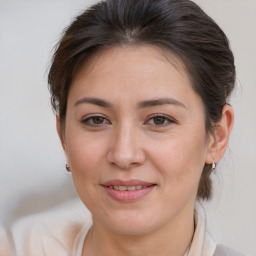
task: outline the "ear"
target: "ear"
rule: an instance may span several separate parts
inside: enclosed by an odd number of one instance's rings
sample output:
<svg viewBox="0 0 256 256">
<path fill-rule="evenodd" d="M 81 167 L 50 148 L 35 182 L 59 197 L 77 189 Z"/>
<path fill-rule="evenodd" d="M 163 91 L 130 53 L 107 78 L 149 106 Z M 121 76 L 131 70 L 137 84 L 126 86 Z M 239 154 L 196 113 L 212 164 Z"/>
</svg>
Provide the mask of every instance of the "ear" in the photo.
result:
<svg viewBox="0 0 256 256">
<path fill-rule="evenodd" d="M 62 146 L 63 149 L 66 155 L 67 155 L 66 152 L 66 144 L 63 131 L 61 128 L 60 119 L 59 115 L 56 115 L 56 126 L 57 132 L 61 142 Z"/>
<path fill-rule="evenodd" d="M 234 120 L 234 113 L 233 109 L 230 105 L 226 104 L 223 108 L 222 112 L 222 116 L 219 122 L 215 124 L 213 133 L 209 141 L 208 151 L 206 159 L 206 163 L 208 164 L 212 164 L 213 160 L 217 163 L 218 163 L 223 156 L 225 152 L 227 147 L 230 134 L 233 126 Z"/>
</svg>

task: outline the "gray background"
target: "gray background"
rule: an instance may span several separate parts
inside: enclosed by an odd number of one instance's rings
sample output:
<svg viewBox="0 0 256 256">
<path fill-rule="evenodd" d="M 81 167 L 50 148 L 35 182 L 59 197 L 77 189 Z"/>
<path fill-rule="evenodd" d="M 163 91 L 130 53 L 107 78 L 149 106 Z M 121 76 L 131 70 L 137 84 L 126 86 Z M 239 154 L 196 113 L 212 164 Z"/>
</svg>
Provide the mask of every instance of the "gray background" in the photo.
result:
<svg viewBox="0 0 256 256">
<path fill-rule="evenodd" d="M 59 37 L 62 30 L 70 21 L 76 15 L 89 4 L 96 1 L 68 0 L 0 0 L 0 224 L 7 225 L 15 219 L 24 215 L 40 211 L 68 199 L 76 196 L 70 177 L 64 169 L 65 159 L 55 129 L 55 120 L 51 110 L 46 78 L 52 49 Z M 215 183 L 215 191 L 213 200 L 205 205 L 212 231 L 217 240 L 241 251 L 256 255 L 256 169 L 255 165 L 256 153 L 256 55 L 256 0 L 197 0 L 196 2 L 221 26 L 228 36 L 236 59 L 237 73 L 237 88 L 232 97 L 231 102 L 235 110 L 235 123 L 230 142 L 229 149 L 217 169 L 216 174 L 213 178 Z"/>
</svg>

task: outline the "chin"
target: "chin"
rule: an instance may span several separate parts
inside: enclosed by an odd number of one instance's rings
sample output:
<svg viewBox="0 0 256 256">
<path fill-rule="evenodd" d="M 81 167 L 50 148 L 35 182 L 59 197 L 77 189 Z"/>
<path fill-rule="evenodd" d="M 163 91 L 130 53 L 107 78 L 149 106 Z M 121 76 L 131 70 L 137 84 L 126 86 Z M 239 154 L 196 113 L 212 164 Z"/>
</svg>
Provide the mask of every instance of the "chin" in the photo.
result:
<svg viewBox="0 0 256 256">
<path fill-rule="evenodd" d="M 111 218 L 107 218 L 109 219 L 104 218 L 104 222 L 106 227 L 113 232 L 122 235 L 140 235 L 148 233 L 154 229 L 154 226 L 157 226 L 157 224 L 153 217 L 141 212 L 135 212 L 130 213 L 124 212 L 126 213 L 122 212 L 117 215 L 112 215 Z"/>
<path fill-rule="evenodd" d="M 138 223 L 132 223 L 127 221 L 127 223 L 120 223 L 120 225 L 114 225 L 110 227 L 112 230 L 112 232 L 122 235 L 128 235 L 126 236 L 132 235 L 130 236 L 137 235 L 142 235 L 148 233 L 153 230 L 153 227 L 148 225 L 148 223 L 144 225 L 142 224 L 144 223 L 139 223 L 139 225 L 135 225 Z"/>
</svg>

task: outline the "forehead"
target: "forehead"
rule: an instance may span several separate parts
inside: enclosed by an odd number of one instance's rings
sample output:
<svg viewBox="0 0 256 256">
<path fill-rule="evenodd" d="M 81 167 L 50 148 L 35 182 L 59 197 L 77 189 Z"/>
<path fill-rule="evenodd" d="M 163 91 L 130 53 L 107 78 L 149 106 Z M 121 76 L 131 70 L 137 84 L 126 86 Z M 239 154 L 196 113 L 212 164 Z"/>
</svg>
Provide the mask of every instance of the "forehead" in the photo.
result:
<svg viewBox="0 0 256 256">
<path fill-rule="evenodd" d="M 82 96 L 95 96 L 103 98 L 107 97 L 112 100 L 120 100 L 132 98 L 133 99 L 144 100 L 148 98 L 160 98 L 168 96 L 172 97 L 175 96 L 177 100 L 192 96 L 197 96 L 192 87 L 189 76 L 182 61 L 171 53 L 158 47 L 150 45 L 145 45 L 141 46 L 120 46 L 102 50 L 95 55 L 88 61 L 84 65 L 77 74 L 72 84 L 70 93 L 73 97 L 78 98 Z"/>
<path fill-rule="evenodd" d="M 104 71 L 108 65 L 108 67 L 113 66 L 117 62 L 121 60 L 121 63 L 118 63 L 118 67 L 121 68 L 125 65 L 133 64 L 137 63 L 135 67 L 134 65 L 134 69 L 141 64 L 145 65 L 146 64 L 141 62 L 146 61 L 150 65 L 144 66 L 143 71 L 147 72 L 146 68 L 153 67 L 153 65 L 157 66 L 162 65 L 170 65 L 175 68 L 179 72 L 183 74 L 181 75 L 189 76 L 185 65 L 179 56 L 171 52 L 165 48 L 150 44 L 146 44 L 144 45 L 119 45 L 111 47 L 98 50 L 92 57 L 87 60 L 82 67 L 75 76 L 74 81 L 78 80 L 85 75 L 93 71 L 99 71 L 95 69 L 104 67 Z M 121 66 L 120 64 L 125 64 Z"/>
</svg>

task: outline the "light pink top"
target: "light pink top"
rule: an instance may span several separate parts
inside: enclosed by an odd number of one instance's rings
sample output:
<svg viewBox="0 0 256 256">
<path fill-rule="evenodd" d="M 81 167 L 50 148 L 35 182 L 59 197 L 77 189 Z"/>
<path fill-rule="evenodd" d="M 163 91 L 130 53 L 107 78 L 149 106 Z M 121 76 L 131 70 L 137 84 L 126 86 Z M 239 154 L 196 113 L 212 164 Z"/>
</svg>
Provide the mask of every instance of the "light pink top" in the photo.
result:
<svg viewBox="0 0 256 256">
<path fill-rule="evenodd" d="M 13 239 L 18 256 L 81 256 L 83 247 L 84 240 L 88 231 L 92 224 L 91 214 L 79 200 L 71 200 L 49 211 L 23 218 L 15 223 L 12 228 Z M 213 256 L 214 252 L 216 248 L 216 244 L 206 229 L 206 220 L 203 208 L 197 203 L 195 217 L 196 225 L 196 229 L 191 247 L 187 255 L 190 256 Z"/>
</svg>

